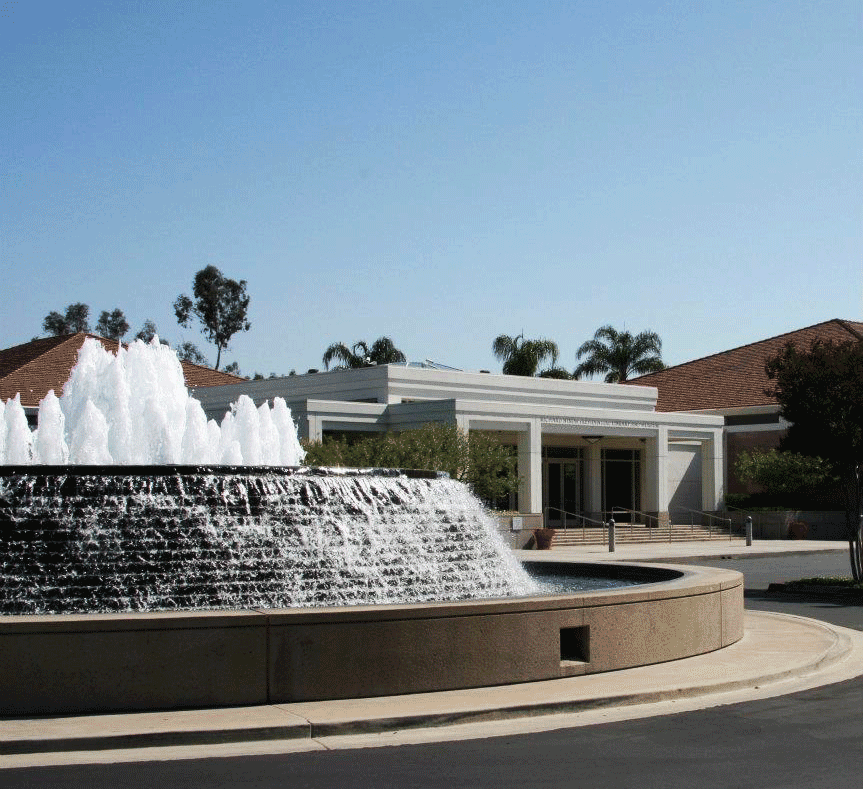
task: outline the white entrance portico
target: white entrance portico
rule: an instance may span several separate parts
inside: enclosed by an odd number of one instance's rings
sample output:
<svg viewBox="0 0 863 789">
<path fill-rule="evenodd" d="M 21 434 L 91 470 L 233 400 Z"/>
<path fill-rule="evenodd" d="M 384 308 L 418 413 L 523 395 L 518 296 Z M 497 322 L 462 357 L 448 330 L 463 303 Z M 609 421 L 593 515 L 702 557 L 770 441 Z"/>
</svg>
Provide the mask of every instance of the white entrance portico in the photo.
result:
<svg viewBox="0 0 863 789">
<path fill-rule="evenodd" d="M 722 428 L 715 418 L 687 416 L 685 425 L 674 414 L 637 411 L 611 416 L 573 407 L 544 407 L 546 415 L 524 418 L 524 405 L 520 403 L 521 420 L 516 413 L 503 414 L 499 405 L 494 419 L 487 408 L 479 415 L 476 403 L 458 403 L 456 407 L 471 408 L 475 412 L 464 420 L 470 429 L 512 431 L 517 446 L 520 482 L 518 503 L 520 511 L 538 513 L 545 509 L 552 522 L 560 517 L 559 511 L 600 519 L 614 508 L 628 509 L 656 516 L 664 522 L 675 495 L 682 508 L 707 511 L 719 509 L 722 499 Z M 697 496 L 691 494 L 692 475 L 676 479 L 674 462 L 681 449 L 688 458 L 696 450 L 698 463 L 694 467 Z M 690 489 L 680 490 L 683 482 L 690 483 Z"/>
<path fill-rule="evenodd" d="M 411 430 L 430 422 L 454 423 L 464 430 L 491 431 L 516 448 L 520 481 L 516 508 L 522 513 L 543 514 L 552 520 L 563 511 L 598 518 L 618 507 L 666 519 L 672 506 L 708 511 L 719 509 L 723 498 L 722 417 L 655 410 L 657 390 L 643 387 L 432 369 L 421 366 L 397 364 L 254 381 L 199 389 L 195 393 L 211 416 L 219 416 L 242 393 L 259 403 L 279 395 L 287 400 L 302 436 L 317 441 L 329 432 Z"/>
</svg>

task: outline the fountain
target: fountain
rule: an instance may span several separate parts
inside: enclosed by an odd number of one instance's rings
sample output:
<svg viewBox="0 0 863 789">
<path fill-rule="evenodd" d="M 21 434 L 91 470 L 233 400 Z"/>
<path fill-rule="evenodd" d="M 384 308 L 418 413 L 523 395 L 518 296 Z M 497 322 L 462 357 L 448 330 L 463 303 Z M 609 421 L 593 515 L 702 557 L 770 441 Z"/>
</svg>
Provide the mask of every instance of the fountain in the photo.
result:
<svg viewBox="0 0 863 789">
<path fill-rule="evenodd" d="M 38 467 L 0 466 L 0 587 L 0 613 L 19 614 L 267 608 L 422 602 L 522 595 L 537 590 L 499 536 L 492 522 L 465 487 L 439 474 L 296 469 L 303 456 L 289 410 L 282 399 L 257 407 L 244 395 L 218 425 L 206 419 L 200 404 L 186 390 L 177 356 L 166 346 L 138 342 L 114 356 L 92 338 L 84 343 L 61 400 L 50 393 L 40 405 L 39 426 L 32 437 L 17 401 L 6 406 L 6 457 L 38 463 Z"/>
<path fill-rule="evenodd" d="M 4 404 L 0 413 L 0 502 L 0 708 L 6 715 L 255 704 L 425 691 L 544 679 L 654 662 L 719 648 L 742 636 L 742 582 L 738 573 L 706 578 L 692 570 L 605 567 L 604 574 L 634 577 L 650 586 L 579 594 L 524 597 L 536 588 L 501 539 L 493 522 L 464 487 L 440 474 L 297 468 L 303 457 L 286 403 L 256 405 L 243 397 L 217 426 L 183 387 L 181 367 L 170 349 L 137 343 L 113 357 L 95 340 L 86 342 L 61 399 L 51 394 L 40 404 L 39 428 L 31 434 L 18 400 Z"/>
</svg>

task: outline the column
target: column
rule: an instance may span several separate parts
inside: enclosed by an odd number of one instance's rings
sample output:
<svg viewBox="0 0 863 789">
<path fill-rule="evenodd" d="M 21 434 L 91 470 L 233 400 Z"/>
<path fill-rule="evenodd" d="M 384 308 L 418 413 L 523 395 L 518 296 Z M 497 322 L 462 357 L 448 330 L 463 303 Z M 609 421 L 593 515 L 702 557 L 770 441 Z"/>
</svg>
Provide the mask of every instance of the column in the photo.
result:
<svg viewBox="0 0 863 789">
<path fill-rule="evenodd" d="M 321 418 L 317 415 L 307 414 L 305 419 L 306 427 L 306 435 L 304 437 L 311 441 L 318 442 L 322 441 L 322 427 Z"/>
<path fill-rule="evenodd" d="M 603 519 L 602 490 L 602 466 L 601 457 L 602 450 L 599 441 L 587 446 L 585 455 L 586 473 L 585 507 L 589 517 L 598 520 Z"/>
<path fill-rule="evenodd" d="M 523 513 L 542 513 L 543 506 L 542 495 L 542 477 L 541 426 L 539 420 L 533 419 L 528 421 L 526 428 L 518 433 L 519 510 Z"/>
<path fill-rule="evenodd" d="M 644 507 L 647 512 L 656 513 L 660 525 L 667 525 L 669 500 L 668 481 L 668 428 L 664 426 L 659 426 L 655 435 L 647 438 L 645 448 L 645 466 Z"/>
<path fill-rule="evenodd" d="M 718 510 L 724 500 L 723 467 L 723 430 L 714 430 L 710 438 L 702 442 L 701 446 L 702 474 L 702 509 L 707 512 Z"/>
</svg>

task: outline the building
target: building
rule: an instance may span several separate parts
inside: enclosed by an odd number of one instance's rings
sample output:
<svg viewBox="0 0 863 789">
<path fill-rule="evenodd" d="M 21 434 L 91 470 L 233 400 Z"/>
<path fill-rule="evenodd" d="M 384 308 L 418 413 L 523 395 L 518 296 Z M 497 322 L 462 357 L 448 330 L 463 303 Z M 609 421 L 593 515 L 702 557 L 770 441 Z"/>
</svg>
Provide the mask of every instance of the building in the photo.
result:
<svg viewBox="0 0 863 789">
<path fill-rule="evenodd" d="M 661 524 L 687 510 L 710 512 L 722 507 L 726 492 L 749 492 L 733 475 L 733 461 L 743 449 L 777 446 L 787 426 L 780 417 L 778 403 L 767 392 L 766 362 L 789 342 L 806 349 L 815 341 L 842 342 L 863 340 L 863 323 L 835 319 L 679 365 L 621 384 L 534 378 L 455 370 L 432 364 L 396 364 L 252 381 L 184 362 L 185 378 L 210 417 L 219 420 L 242 393 L 259 404 L 278 396 L 287 400 L 302 437 L 318 441 L 326 435 L 409 430 L 431 422 L 451 423 L 467 431 L 491 431 L 517 451 L 520 488 L 510 507 L 527 516 L 526 527 L 544 519 L 553 526 L 561 521 L 565 512 L 603 521 L 614 507 L 641 514 L 616 513 L 615 519 L 655 517 Z M 0 352 L 0 400 L 20 393 L 29 417 L 35 422 L 37 405 L 49 389 L 62 390 L 86 334 L 41 339 Z M 116 342 L 101 340 L 108 349 L 117 347 Z"/>
<path fill-rule="evenodd" d="M 725 489 L 727 493 L 749 493 L 753 490 L 735 477 L 734 464 L 740 452 L 757 448 L 768 449 L 777 447 L 788 426 L 781 418 L 779 404 L 768 392 L 771 383 L 765 372 L 765 364 L 789 343 L 801 350 L 806 350 L 816 341 L 838 344 L 863 341 L 863 323 L 837 319 L 828 321 L 688 362 L 631 380 L 627 384 L 656 388 L 658 395 L 656 407 L 659 412 L 719 415 L 724 422 Z"/>
<path fill-rule="evenodd" d="M 657 411 L 657 390 L 653 388 L 437 369 L 427 365 L 393 364 L 237 383 L 195 390 L 209 416 L 218 419 L 242 393 L 259 404 L 278 396 L 288 401 L 302 437 L 317 441 L 329 434 L 412 429 L 430 422 L 449 423 L 467 431 L 491 431 L 517 449 L 520 488 L 513 508 L 526 515 L 545 516 L 552 525 L 561 520 L 563 511 L 599 520 L 614 507 L 645 513 L 667 522 L 670 509 L 717 510 L 723 501 L 722 416 Z M 617 520 L 627 520 L 633 513 L 617 513 Z"/>
<path fill-rule="evenodd" d="M 36 424 L 39 403 L 51 389 L 59 397 L 77 360 L 78 352 L 87 337 L 98 339 L 106 349 L 115 353 L 120 344 L 116 341 L 85 333 L 78 333 L 37 339 L 0 351 L 0 400 L 6 401 L 20 394 L 21 403 L 32 427 Z M 188 362 L 181 362 L 186 383 L 191 388 L 196 388 L 235 382 L 245 380 L 240 377 Z"/>
</svg>

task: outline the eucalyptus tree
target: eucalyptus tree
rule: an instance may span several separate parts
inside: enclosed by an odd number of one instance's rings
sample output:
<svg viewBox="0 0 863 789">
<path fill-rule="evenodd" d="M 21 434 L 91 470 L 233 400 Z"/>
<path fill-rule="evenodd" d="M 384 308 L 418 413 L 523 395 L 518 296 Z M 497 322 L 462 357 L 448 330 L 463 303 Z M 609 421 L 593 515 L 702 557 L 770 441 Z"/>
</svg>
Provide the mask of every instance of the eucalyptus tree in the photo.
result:
<svg viewBox="0 0 863 789">
<path fill-rule="evenodd" d="M 407 357 L 401 350 L 397 348 L 389 337 L 383 336 L 375 340 L 370 346 L 362 339 L 350 347 L 340 342 L 331 344 L 326 350 L 322 359 L 324 365 L 327 370 L 334 359 L 341 363 L 333 369 L 353 369 L 377 365 L 405 362 Z"/>
<path fill-rule="evenodd" d="M 578 365 L 573 374 L 573 378 L 579 379 L 586 375 L 604 375 L 606 383 L 615 383 L 628 380 L 631 375 L 641 375 L 660 371 L 666 368 L 661 358 L 661 340 L 656 332 L 644 331 L 634 335 L 627 331 L 619 332 L 610 325 L 599 327 L 592 339 L 582 344 L 577 351 L 577 360 L 587 357 Z"/>
<path fill-rule="evenodd" d="M 206 358 L 193 342 L 188 341 L 184 341 L 176 347 L 177 356 L 181 361 L 185 361 L 204 366 L 208 365 Z M 229 365 L 223 369 L 228 372 L 233 372 Z M 235 361 L 233 364 L 237 364 Z"/>
<path fill-rule="evenodd" d="M 138 339 L 148 343 L 157 335 L 157 329 L 156 324 L 149 318 L 144 321 L 143 326 L 135 336 L 135 339 Z"/>
<path fill-rule="evenodd" d="M 493 342 L 492 349 L 495 356 L 503 362 L 502 372 L 506 374 L 524 376 L 535 376 L 541 364 L 547 360 L 550 364 L 550 370 L 554 370 L 559 354 L 558 346 L 554 341 L 546 339 L 531 339 L 525 340 L 523 334 L 513 337 L 501 334 Z"/>
<path fill-rule="evenodd" d="M 174 303 L 175 314 L 179 323 L 187 327 L 193 315 L 202 325 L 201 332 L 217 347 L 217 357 L 214 369 L 218 369 L 222 351 L 227 349 L 231 336 L 240 331 L 247 331 L 251 328 L 247 316 L 250 299 L 246 292 L 247 281 L 243 280 L 238 281 L 225 277 L 217 267 L 210 265 L 196 273 L 193 283 L 193 292 L 194 300 L 183 294 L 177 297 Z"/>
<path fill-rule="evenodd" d="M 116 307 L 111 313 L 103 309 L 96 324 L 96 333 L 107 338 L 119 341 L 129 330 L 130 326 L 122 310 Z"/>
<path fill-rule="evenodd" d="M 54 311 L 50 312 L 43 320 L 43 330 L 50 335 L 59 336 L 90 331 L 89 320 L 89 306 L 83 303 L 74 303 L 67 306 L 64 314 Z"/>
</svg>

